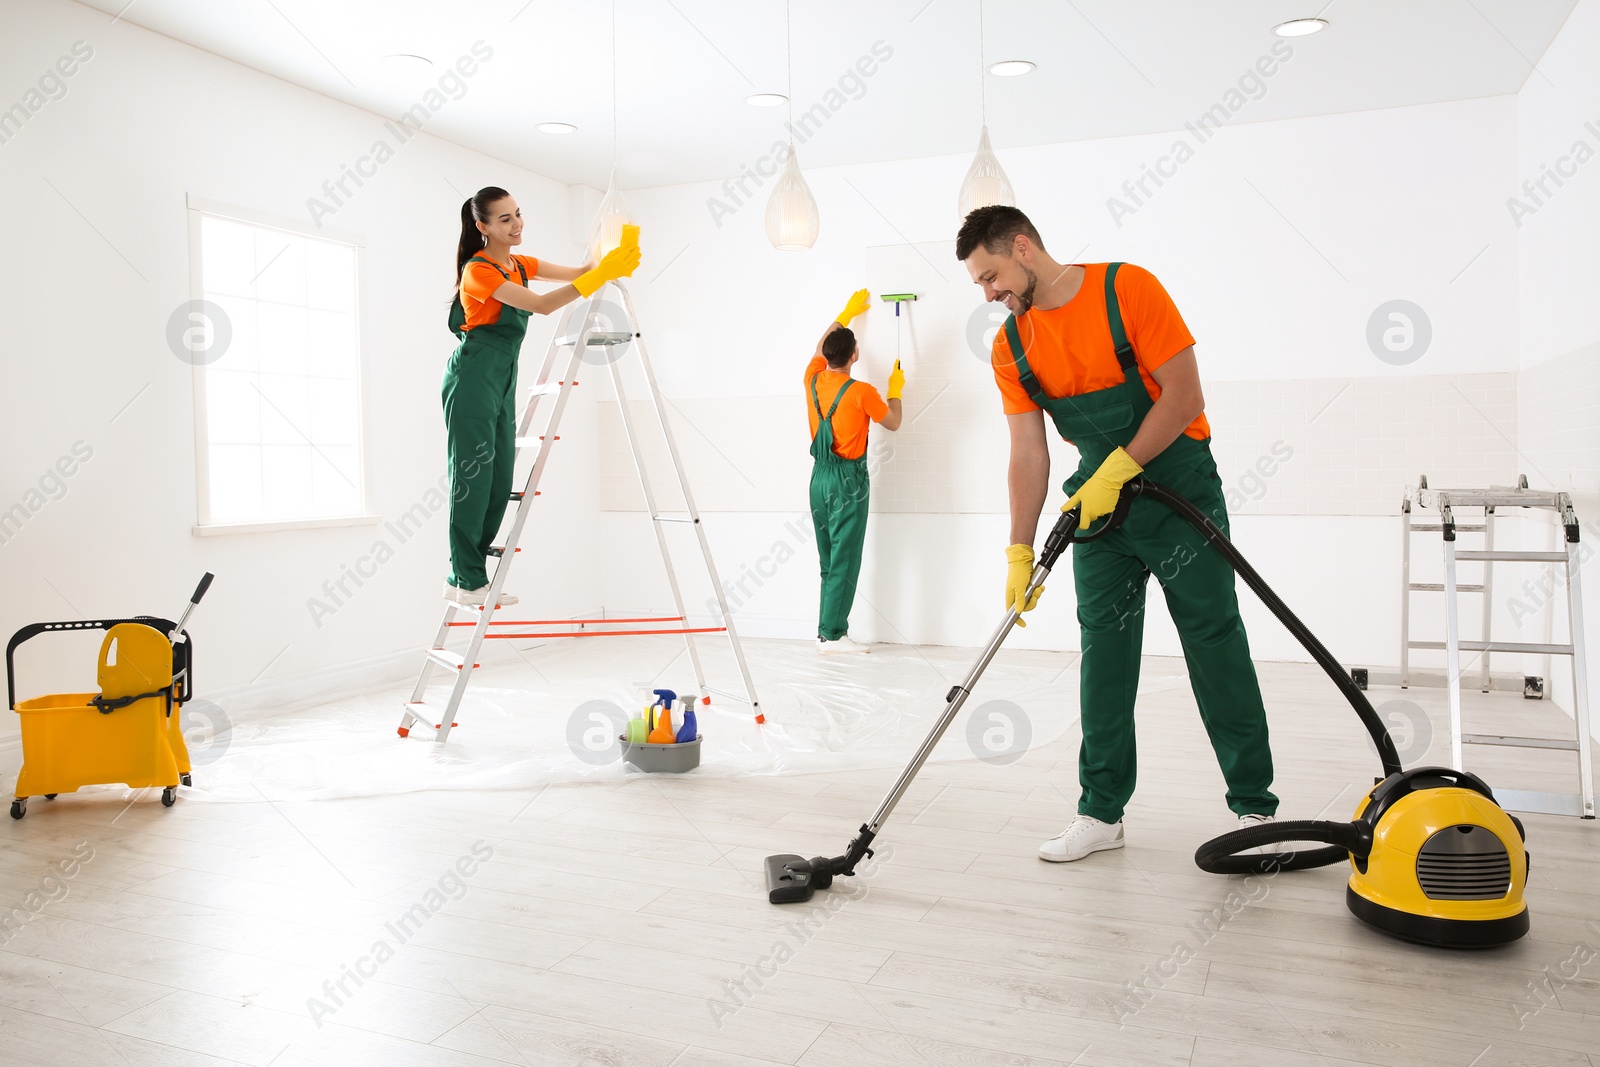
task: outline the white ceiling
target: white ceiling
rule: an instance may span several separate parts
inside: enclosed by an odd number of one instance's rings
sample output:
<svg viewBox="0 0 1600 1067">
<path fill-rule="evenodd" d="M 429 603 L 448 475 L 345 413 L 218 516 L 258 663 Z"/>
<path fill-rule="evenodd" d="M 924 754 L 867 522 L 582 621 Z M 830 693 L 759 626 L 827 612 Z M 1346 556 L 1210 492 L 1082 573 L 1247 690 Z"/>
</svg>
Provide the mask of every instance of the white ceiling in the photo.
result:
<svg viewBox="0 0 1600 1067">
<path fill-rule="evenodd" d="M 972 152 L 980 123 L 980 85 L 986 86 L 988 122 L 996 149 L 1178 129 L 1218 102 L 1276 41 L 1271 27 L 1289 18 L 1320 14 L 1331 23 L 1323 33 L 1289 42 L 1294 53 L 1232 121 L 1252 121 L 1383 108 L 1517 92 L 1567 17 L 1576 0 L 986 0 L 983 57 L 1033 59 L 1039 70 L 1020 78 L 979 77 L 978 0 L 801 0 L 793 9 L 793 97 L 797 113 L 817 102 L 880 40 L 893 54 L 801 149 L 806 167 Z M 392 119 L 411 105 L 480 39 L 494 55 L 425 125 L 431 133 L 566 182 L 604 187 L 612 158 L 610 5 L 604 0 L 136 0 L 82 0 L 98 10 L 224 57 Z M 733 177 L 783 136 L 784 109 L 756 109 L 742 102 L 753 91 L 785 92 L 784 3 L 779 0 L 616 0 L 618 71 L 618 169 L 620 185 L 629 188 Z M 393 73 L 379 58 L 395 52 L 427 55 L 436 66 L 420 76 Z M 580 132 L 556 137 L 532 129 L 545 120 L 575 123 Z"/>
</svg>

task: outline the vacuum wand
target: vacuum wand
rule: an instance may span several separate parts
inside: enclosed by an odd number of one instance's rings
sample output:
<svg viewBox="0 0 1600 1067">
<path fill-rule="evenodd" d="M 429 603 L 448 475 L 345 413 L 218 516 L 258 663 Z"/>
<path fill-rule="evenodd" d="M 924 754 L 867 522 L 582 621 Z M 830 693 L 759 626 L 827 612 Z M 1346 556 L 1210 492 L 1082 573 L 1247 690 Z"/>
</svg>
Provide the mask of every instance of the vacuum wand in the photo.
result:
<svg viewBox="0 0 1600 1067">
<path fill-rule="evenodd" d="M 829 888 L 834 876 L 852 876 L 858 864 L 873 854 L 871 844 L 961 708 L 1020 617 L 1020 604 L 1025 604 L 1042 585 L 1068 544 L 1096 539 L 1120 523 L 1128 508 L 1125 499 L 1109 522 L 1097 532 L 1083 536 L 1076 535 L 1082 506 L 1063 511 L 1047 536 L 1026 589 L 1017 606 L 1008 611 L 964 680 L 947 691 L 945 710 L 870 819 L 862 825 L 844 855 L 832 858 L 819 856 L 810 859 L 790 854 L 768 856 L 765 862 L 771 904 L 807 901 L 815 890 Z"/>
</svg>

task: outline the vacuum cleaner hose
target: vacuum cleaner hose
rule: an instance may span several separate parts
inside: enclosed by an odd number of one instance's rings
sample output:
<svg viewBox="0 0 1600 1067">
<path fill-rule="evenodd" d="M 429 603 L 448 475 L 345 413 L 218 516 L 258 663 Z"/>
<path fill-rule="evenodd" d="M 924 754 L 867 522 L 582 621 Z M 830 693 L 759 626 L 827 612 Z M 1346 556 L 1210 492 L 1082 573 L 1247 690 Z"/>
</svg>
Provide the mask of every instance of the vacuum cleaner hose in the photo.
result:
<svg viewBox="0 0 1600 1067">
<path fill-rule="evenodd" d="M 1369 846 L 1363 839 L 1359 824 L 1314 820 L 1292 820 L 1245 828 L 1222 835 L 1203 844 L 1195 853 L 1195 864 L 1206 873 L 1223 874 L 1272 873 L 1283 870 L 1304 870 L 1340 862 L 1352 854 L 1364 855 Z M 1274 844 L 1309 841 L 1325 843 L 1331 847 L 1304 849 L 1265 854 L 1239 855 L 1243 850 Z"/>
<path fill-rule="evenodd" d="M 1385 725 L 1364 694 L 1337 660 L 1271 589 L 1209 516 L 1173 490 L 1141 478 L 1134 478 L 1126 486 L 1131 493 L 1154 497 L 1173 509 L 1204 535 L 1266 606 L 1295 637 L 1329 676 L 1359 716 L 1377 748 L 1385 777 L 1402 771 L 1397 751 Z"/>
</svg>

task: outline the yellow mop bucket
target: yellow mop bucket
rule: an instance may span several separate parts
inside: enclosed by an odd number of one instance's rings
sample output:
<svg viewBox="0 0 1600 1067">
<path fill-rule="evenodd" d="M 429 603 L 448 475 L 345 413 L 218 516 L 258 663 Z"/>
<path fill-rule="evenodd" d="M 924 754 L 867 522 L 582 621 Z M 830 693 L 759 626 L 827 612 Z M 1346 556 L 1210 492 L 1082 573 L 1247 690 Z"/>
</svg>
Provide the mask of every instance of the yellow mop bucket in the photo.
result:
<svg viewBox="0 0 1600 1067">
<path fill-rule="evenodd" d="M 123 784 L 135 788 L 161 786 L 163 805 L 173 805 L 179 784 L 190 784 L 188 752 L 181 733 L 180 705 L 189 695 L 192 646 L 181 625 L 148 616 L 135 619 L 36 624 L 19 630 L 7 648 L 8 688 L 13 708 L 20 716 L 23 760 L 10 813 L 15 820 L 24 817 L 29 797 L 43 795 L 48 800 L 90 784 Z M 53 694 L 19 702 L 15 701 L 13 654 L 19 644 L 40 632 L 105 628 L 98 659 L 98 693 Z M 212 577 L 207 574 L 190 602 L 191 611 Z"/>
</svg>

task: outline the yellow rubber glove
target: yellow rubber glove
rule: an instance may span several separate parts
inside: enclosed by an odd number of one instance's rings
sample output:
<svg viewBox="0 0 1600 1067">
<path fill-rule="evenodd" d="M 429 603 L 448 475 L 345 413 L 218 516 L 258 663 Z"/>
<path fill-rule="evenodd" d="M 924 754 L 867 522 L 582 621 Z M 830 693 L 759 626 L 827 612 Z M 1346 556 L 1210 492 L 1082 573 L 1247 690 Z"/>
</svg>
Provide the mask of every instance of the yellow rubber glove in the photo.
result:
<svg viewBox="0 0 1600 1067">
<path fill-rule="evenodd" d="M 905 382 L 905 377 L 898 358 L 888 379 L 887 388 L 887 399 L 894 400 L 901 399 L 903 389 Z"/>
<path fill-rule="evenodd" d="M 1078 529 L 1084 530 L 1095 520 L 1114 511 L 1124 484 L 1144 469 L 1119 446 L 1106 459 L 1095 472 L 1066 503 L 1061 510 L 1068 511 L 1076 504 L 1082 503 Z"/>
<path fill-rule="evenodd" d="M 1035 560 L 1034 552 L 1031 546 L 1024 544 L 1014 544 L 1007 547 L 1006 556 L 1009 563 L 1006 588 L 1005 605 L 1008 610 L 1016 606 L 1019 612 L 1031 611 L 1035 606 L 1045 587 L 1041 585 L 1025 603 L 1021 602 L 1032 576 Z M 1027 623 L 1018 616 L 1017 625 L 1025 627 Z"/>
<path fill-rule="evenodd" d="M 868 310 L 870 303 L 870 295 L 868 290 L 864 288 L 853 293 L 849 299 L 843 311 L 836 317 L 836 321 L 843 327 L 849 327 L 850 323 L 854 318 Z"/>
<path fill-rule="evenodd" d="M 639 265 L 641 255 L 638 243 L 638 226 L 625 226 L 622 243 L 604 256 L 596 267 L 578 277 L 572 283 L 582 297 L 590 297 L 608 282 L 620 278 L 630 276 Z"/>
</svg>

